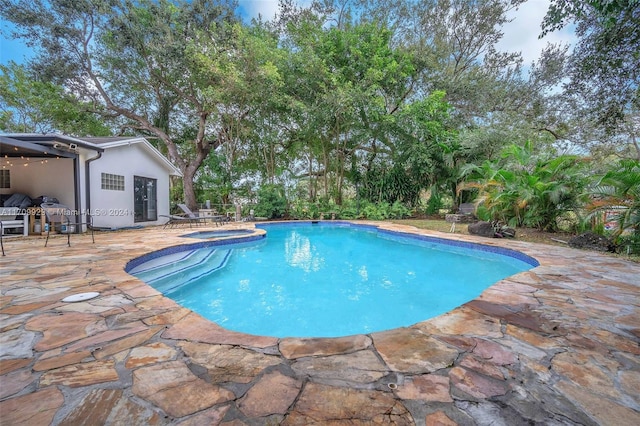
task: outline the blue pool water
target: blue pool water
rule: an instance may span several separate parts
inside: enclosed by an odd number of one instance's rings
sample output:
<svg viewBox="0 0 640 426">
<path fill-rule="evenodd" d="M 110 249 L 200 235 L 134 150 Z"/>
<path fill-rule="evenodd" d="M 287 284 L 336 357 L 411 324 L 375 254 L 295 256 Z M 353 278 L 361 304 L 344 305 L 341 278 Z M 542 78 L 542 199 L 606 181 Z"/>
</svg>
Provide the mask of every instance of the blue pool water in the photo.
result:
<svg viewBox="0 0 640 426">
<path fill-rule="evenodd" d="M 536 266 L 535 260 L 521 253 L 463 243 L 382 231 L 372 227 L 303 223 L 263 226 L 268 236 L 260 241 L 227 245 L 198 245 L 197 250 L 186 247 L 170 253 L 161 253 L 130 262 L 127 270 L 184 306 L 228 329 L 252 334 L 279 337 L 333 337 L 380 331 L 410 325 L 441 314 L 477 297 L 484 289 L 503 278 Z"/>
</svg>

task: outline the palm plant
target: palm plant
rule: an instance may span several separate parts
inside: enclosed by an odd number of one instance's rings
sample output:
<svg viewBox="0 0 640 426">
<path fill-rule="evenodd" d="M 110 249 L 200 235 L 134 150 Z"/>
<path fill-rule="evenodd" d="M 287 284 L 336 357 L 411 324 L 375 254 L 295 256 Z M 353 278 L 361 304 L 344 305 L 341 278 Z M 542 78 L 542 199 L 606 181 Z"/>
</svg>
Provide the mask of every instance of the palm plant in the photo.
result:
<svg viewBox="0 0 640 426">
<path fill-rule="evenodd" d="M 478 188 L 480 197 L 476 200 L 481 215 L 484 211 L 488 219 L 503 221 L 513 227 L 518 226 L 534 227 L 546 231 L 557 231 L 557 218 L 566 211 L 575 208 L 578 202 L 578 197 L 585 185 L 585 177 L 578 157 L 566 155 L 555 157 L 545 154 L 534 155 L 530 142 L 524 146 L 511 145 L 503 151 L 501 161 L 495 162 L 487 161 L 480 166 L 468 165 L 461 170 L 467 181 L 459 189 Z"/>
<path fill-rule="evenodd" d="M 626 231 L 630 231 L 635 238 L 640 238 L 640 162 L 636 160 L 622 160 L 613 168 L 601 176 L 596 176 L 594 184 L 587 193 L 587 209 L 589 218 L 603 217 L 609 212 L 615 212 L 614 217 L 617 226 L 613 233 L 613 237 L 617 239 Z"/>
</svg>

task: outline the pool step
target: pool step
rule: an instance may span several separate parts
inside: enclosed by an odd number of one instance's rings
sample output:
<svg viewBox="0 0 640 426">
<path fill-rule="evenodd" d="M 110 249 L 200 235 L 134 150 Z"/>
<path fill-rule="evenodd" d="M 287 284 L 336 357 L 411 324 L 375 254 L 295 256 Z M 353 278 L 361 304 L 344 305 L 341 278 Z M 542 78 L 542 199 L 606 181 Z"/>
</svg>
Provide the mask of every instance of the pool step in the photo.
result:
<svg viewBox="0 0 640 426">
<path fill-rule="evenodd" d="M 130 270 L 129 273 L 145 280 L 150 280 L 155 278 L 170 271 L 173 266 L 177 270 L 201 262 L 203 258 L 209 255 L 209 251 L 205 250 L 188 250 L 159 257 L 145 262 Z"/>
<path fill-rule="evenodd" d="M 231 253 L 231 250 L 212 249 L 201 249 L 188 252 L 181 252 L 182 256 L 169 255 L 154 260 L 152 264 L 148 262 L 139 266 L 140 269 L 136 272 L 131 271 L 133 275 L 149 284 L 162 293 L 166 293 L 174 290 L 182 286 L 222 268 L 226 263 Z"/>
</svg>

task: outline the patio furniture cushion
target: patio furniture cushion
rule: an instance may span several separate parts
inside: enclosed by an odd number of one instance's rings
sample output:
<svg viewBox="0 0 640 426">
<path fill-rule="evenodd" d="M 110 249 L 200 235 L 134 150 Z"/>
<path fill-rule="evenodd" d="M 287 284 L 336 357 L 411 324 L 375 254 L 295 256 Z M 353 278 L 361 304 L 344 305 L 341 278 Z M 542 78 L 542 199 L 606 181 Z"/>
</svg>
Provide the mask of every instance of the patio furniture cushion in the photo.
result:
<svg viewBox="0 0 640 426">
<path fill-rule="evenodd" d="M 25 209 L 30 206 L 31 206 L 32 202 L 31 198 L 24 194 L 16 193 L 11 195 L 8 199 L 4 201 L 4 207 L 17 207 L 21 209 Z"/>
</svg>

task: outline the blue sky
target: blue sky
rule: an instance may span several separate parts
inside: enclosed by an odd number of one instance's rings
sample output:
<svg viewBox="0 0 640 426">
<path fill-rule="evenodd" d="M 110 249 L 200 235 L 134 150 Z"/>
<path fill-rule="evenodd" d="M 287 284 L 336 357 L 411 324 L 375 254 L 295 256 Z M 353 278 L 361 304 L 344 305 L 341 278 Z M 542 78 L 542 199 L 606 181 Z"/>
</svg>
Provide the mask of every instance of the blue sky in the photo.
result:
<svg viewBox="0 0 640 426">
<path fill-rule="evenodd" d="M 548 42 L 562 42 L 572 44 L 575 40 L 573 32 L 567 29 L 550 34 L 542 40 L 537 39 L 540 32 L 540 24 L 548 8 L 549 0 L 530 0 L 509 16 L 515 20 L 503 27 L 504 37 L 498 45 L 498 50 L 513 52 L 518 51 L 522 52 L 524 64 L 528 65 L 539 57 L 541 51 Z M 9 39 L 0 34 L 0 64 L 6 64 L 12 60 L 20 63 L 32 56 L 32 51 L 23 42 Z M 239 13 L 246 17 L 257 17 L 260 13 L 265 20 L 272 18 L 277 12 L 278 0 L 239 0 Z M 4 31 L 7 27 L 7 21 L 2 21 L 0 27 Z"/>
</svg>

